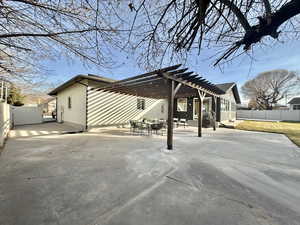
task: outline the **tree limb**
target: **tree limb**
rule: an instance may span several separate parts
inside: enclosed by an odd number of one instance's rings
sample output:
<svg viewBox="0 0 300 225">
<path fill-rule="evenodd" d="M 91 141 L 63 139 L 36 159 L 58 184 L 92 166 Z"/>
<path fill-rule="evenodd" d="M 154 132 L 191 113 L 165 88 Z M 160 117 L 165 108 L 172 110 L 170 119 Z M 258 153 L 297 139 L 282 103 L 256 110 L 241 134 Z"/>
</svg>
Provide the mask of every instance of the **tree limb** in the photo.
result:
<svg viewBox="0 0 300 225">
<path fill-rule="evenodd" d="M 52 33 L 16 33 L 0 34 L 0 39 L 3 38 L 21 37 L 49 37 L 62 35 L 67 34 L 83 33 L 87 32 L 96 31 L 114 31 L 112 30 L 106 29 L 92 28 L 88 28 L 90 29 L 76 30 L 68 31 Z"/>
<path fill-rule="evenodd" d="M 220 2 L 226 5 L 230 11 L 232 11 L 235 15 L 244 29 L 246 31 L 251 29 L 251 27 L 248 22 L 247 20 L 240 10 L 233 2 L 234 1 L 224 0 L 220 0 Z"/>
<path fill-rule="evenodd" d="M 265 12 L 267 16 L 271 14 L 271 6 L 269 0 L 262 0 L 264 4 L 265 8 Z"/>
</svg>

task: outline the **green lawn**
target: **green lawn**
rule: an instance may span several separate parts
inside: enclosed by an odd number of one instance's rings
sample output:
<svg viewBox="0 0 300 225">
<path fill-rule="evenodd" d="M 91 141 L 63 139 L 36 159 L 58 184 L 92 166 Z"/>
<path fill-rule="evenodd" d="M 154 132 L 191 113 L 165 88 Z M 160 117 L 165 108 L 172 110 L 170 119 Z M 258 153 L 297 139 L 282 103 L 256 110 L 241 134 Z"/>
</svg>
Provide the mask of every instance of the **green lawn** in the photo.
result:
<svg viewBox="0 0 300 225">
<path fill-rule="evenodd" d="M 244 121 L 240 123 L 235 127 L 237 129 L 253 131 L 259 131 L 266 132 L 279 133 L 284 134 L 299 147 L 300 147 L 300 123 L 298 122 L 276 122 L 256 121 Z"/>
</svg>

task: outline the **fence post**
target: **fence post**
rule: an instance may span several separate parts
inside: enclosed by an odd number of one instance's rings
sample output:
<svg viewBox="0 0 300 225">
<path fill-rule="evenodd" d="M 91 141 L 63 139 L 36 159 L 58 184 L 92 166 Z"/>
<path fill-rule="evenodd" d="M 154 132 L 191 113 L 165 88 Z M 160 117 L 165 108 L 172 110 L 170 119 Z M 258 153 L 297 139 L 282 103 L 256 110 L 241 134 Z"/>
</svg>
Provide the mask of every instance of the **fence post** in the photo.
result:
<svg viewBox="0 0 300 225">
<path fill-rule="evenodd" d="M 267 119 L 267 110 L 264 111 L 265 116 L 264 117 L 266 121 Z"/>
</svg>

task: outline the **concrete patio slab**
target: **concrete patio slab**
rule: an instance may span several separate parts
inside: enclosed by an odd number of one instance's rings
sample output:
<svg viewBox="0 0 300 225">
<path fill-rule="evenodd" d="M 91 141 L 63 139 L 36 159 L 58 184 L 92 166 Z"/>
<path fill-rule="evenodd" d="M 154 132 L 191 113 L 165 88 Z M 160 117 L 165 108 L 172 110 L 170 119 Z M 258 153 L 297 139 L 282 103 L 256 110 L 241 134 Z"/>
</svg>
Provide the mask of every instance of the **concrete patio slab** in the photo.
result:
<svg viewBox="0 0 300 225">
<path fill-rule="evenodd" d="M 166 137 L 157 135 L 147 136 L 132 135 L 127 128 L 109 128 L 95 129 L 87 133 L 58 135 L 54 134 L 22 137 L 16 136 L 9 139 L 0 158 L 0 225 L 48 225 L 57 224 L 61 225 L 134 224 L 152 225 L 171 224 L 258 225 L 285 224 L 300 225 L 300 150 L 283 135 L 225 129 L 219 129 L 215 132 L 205 128 L 203 137 L 198 139 L 195 127 L 176 129 L 174 139 L 175 151 L 167 153 L 163 151 L 166 146 Z M 37 131 L 42 128 L 36 126 L 19 129 Z"/>
</svg>

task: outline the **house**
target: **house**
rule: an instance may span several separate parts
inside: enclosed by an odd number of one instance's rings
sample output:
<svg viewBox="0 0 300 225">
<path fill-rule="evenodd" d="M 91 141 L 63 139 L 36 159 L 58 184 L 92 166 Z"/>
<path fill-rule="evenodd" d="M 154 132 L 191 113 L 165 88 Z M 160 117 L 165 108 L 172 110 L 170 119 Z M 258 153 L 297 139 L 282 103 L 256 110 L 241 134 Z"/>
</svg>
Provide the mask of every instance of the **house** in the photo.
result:
<svg viewBox="0 0 300 225">
<path fill-rule="evenodd" d="M 42 106 L 43 110 L 44 117 L 46 114 L 47 116 L 51 116 L 53 111 L 56 111 L 56 99 L 55 97 L 51 97 L 43 101 L 40 105 Z"/>
<path fill-rule="evenodd" d="M 57 106 L 57 122 L 64 122 L 87 130 L 94 127 L 125 124 L 130 120 L 137 120 L 143 118 L 148 118 L 167 119 L 167 104 L 166 100 L 162 99 L 141 98 L 136 96 L 119 94 L 110 92 L 100 91 L 96 89 L 112 83 L 116 80 L 90 74 L 88 75 L 78 75 L 51 91 L 48 95 L 56 96 Z"/>
<path fill-rule="evenodd" d="M 293 97 L 288 103 L 290 106 L 290 110 L 300 110 L 300 97 Z"/>
<path fill-rule="evenodd" d="M 88 74 L 89 75 L 78 75 L 64 83 L 50 92 L 49 95 L 56 96 L 57 112 L 57 121 L 67 123 L 75 126 L 79 126 L 87 130 L 94 127 L 125 124 L 130 120 L 134 120 L 144 118 L 155 119 L 167 119 L 167 113 L 168 105 L 166 99 L 160 99 L 121 94 L 113 92 L 99 90 L 99 88 L 112 84 L 116 81 L 105 77 Z M 226 93 L 217 102 L 217 121 L 232 120 L 236 119 L 235 110 L 235 105 L 240 102 L 238 91 L 235 83 L 218 84 L 217 86 Z M 190 120 L 197 120 L 197 110 L 198 98 L 196 97 L 180 98 L 175 99 L 174 106 L 176 110 L 174 110 L 174 117 L 183 118 Z M 204 100 L 204 111 L 209 113 L 212 106 L 211 97 Z"/>
<path fill-rule="evenodd" d="M 225 94 L 221 95 L 217 100 L 217 112 L 216 114 L 218 122 L 227 121 L 236 119 L 236 105 L 241 103 L 241 102 L 237 86 L 235 83 L 224 83 L 222 84 L 216 84 L 217 87 L 222 90 Z M 184 98 L 179 98 L 175 99 L 174 117 L 181 119 L 185 119 L 189 121 L 197 120 L 198 118 L 199 99 L 195 93 L 195 96 Z M 214 103 L 211 97 L 207 97 L 209 98 L 204 98 L 203 105 L 203 109 L 204 113 L 210 113 L 212 109 Z"/>
</svg>

